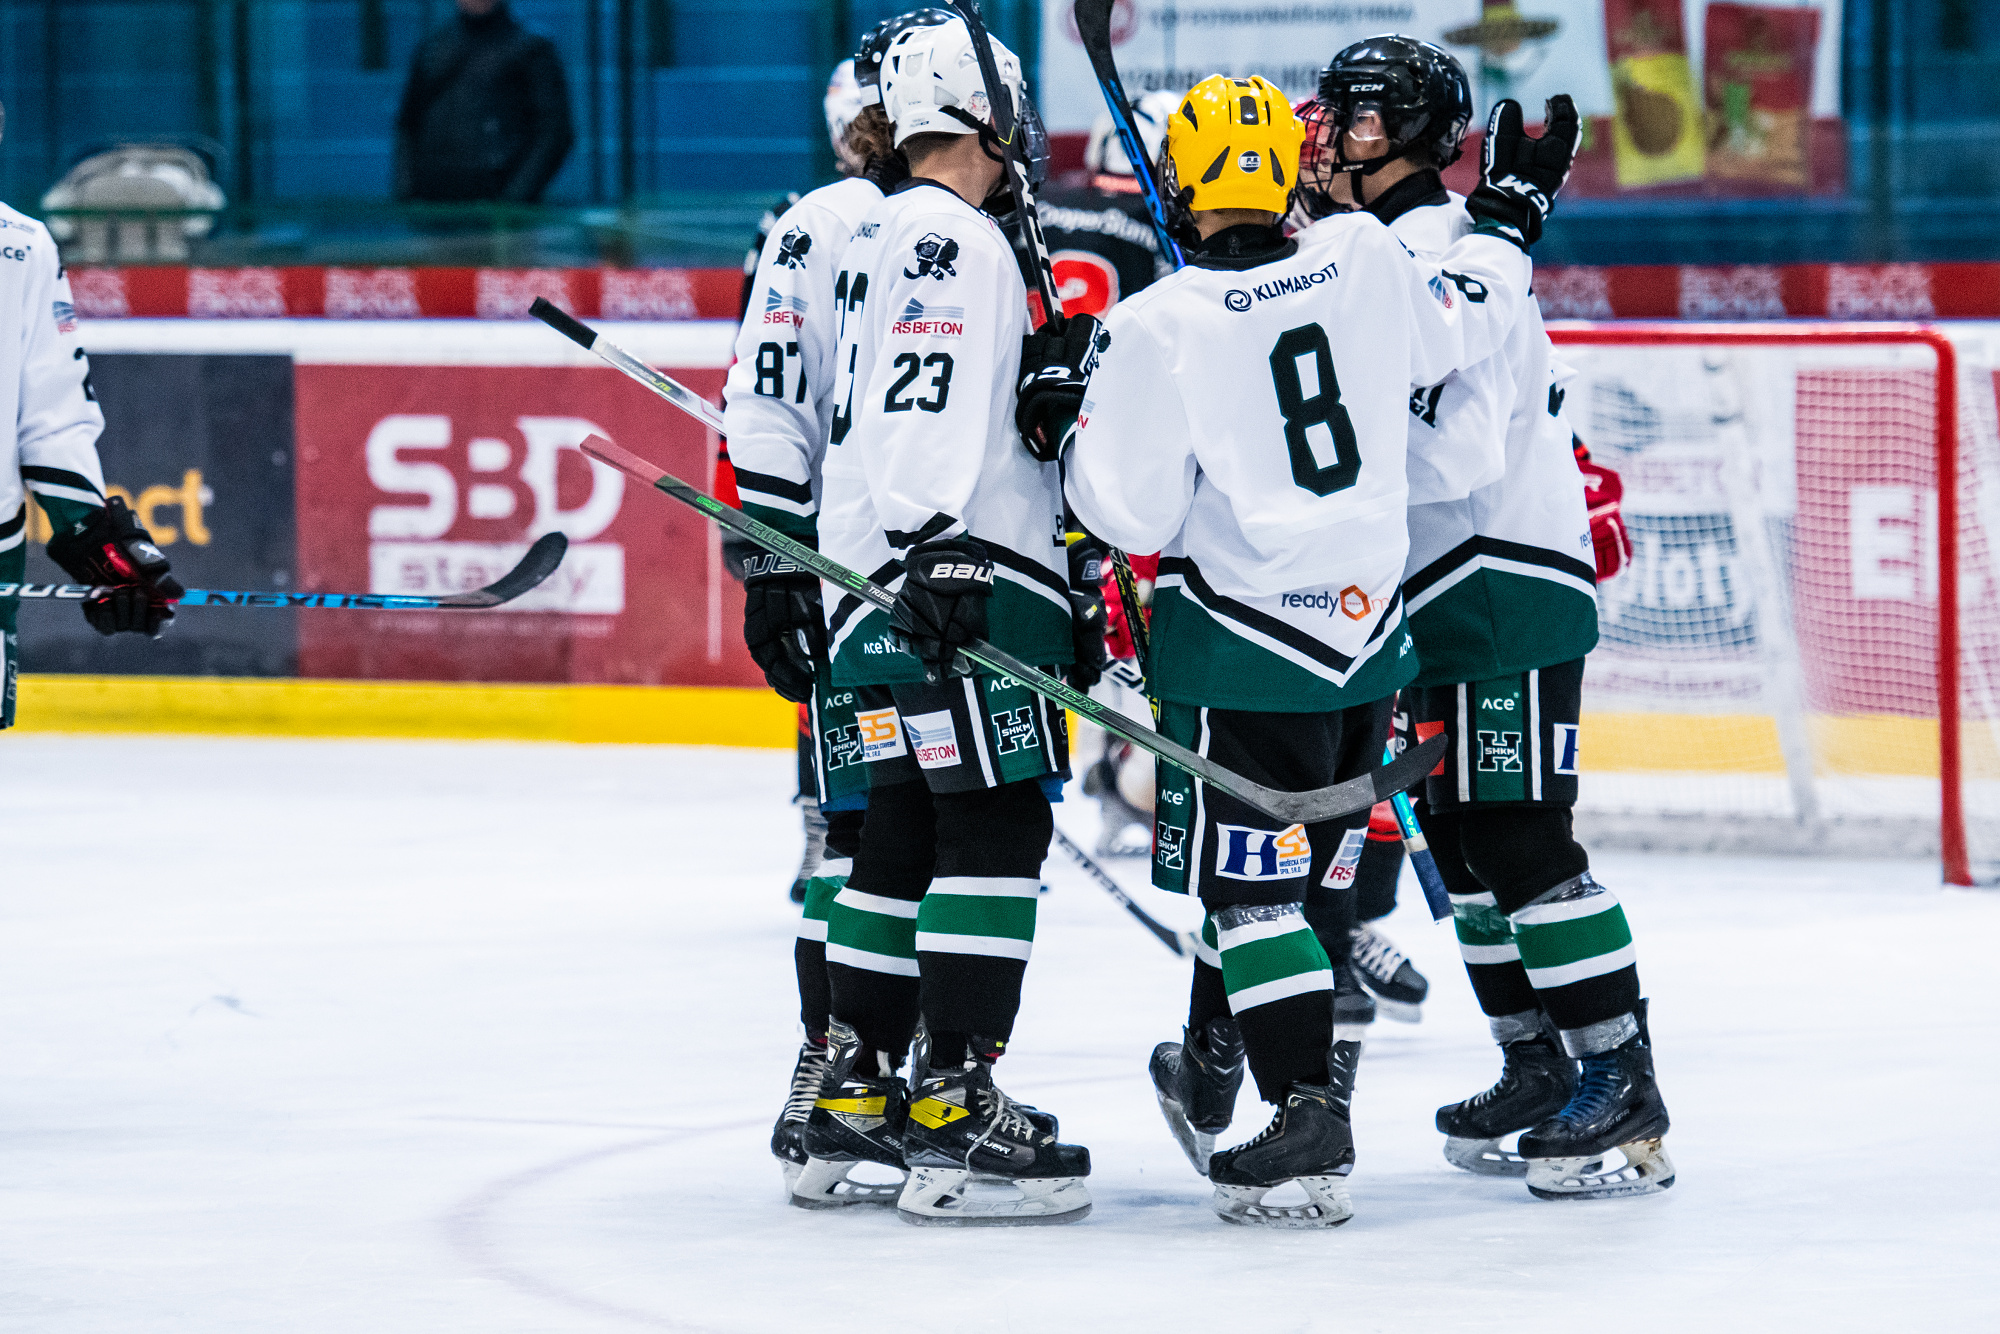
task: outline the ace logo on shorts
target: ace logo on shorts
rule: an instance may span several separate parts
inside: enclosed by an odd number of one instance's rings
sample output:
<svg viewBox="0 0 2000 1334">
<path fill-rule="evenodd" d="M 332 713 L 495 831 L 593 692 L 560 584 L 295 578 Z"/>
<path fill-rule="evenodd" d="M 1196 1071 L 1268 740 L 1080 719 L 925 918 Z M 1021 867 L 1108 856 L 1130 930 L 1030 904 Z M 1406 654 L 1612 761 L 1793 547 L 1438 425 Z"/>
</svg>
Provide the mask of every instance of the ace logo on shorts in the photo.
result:
<svg viewBox="0 0 2000 1334">
<path fill-rule="evenodd" d="M 902 720 L 908 733 L 912 752 L 921 768 L 934 769 L 954 767 L 960 762 L 960 750 L 951 713 L 947 710 L 925 714 L 912 715 Z"/>
<path fill-rule="evenodd" d="M 887 709 L 857 712 L 856 719 L 861 741 L 861 758 L 864 763 L 901 757 L 908 753 L 896 709 Z"/>
<path fill-rule="evenodd" d="M 1216 873 L 1219 877 L 1250 881 L 1269 881 L 1305 876 L 1309 870 L 1311 855 L 1310 841 L 1303 824 L 1296 824 L 1277 832 L 1227 824 L 1217 824 Z"/>
</svg>

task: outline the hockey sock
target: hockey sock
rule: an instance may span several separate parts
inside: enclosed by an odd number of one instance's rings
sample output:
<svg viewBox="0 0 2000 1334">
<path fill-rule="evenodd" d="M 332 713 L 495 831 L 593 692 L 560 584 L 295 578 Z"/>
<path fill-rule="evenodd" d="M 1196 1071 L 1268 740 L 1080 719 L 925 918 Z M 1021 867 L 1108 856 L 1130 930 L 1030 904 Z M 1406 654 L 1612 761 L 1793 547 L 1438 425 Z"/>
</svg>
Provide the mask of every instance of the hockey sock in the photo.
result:
<svg viewBox="0 0 2000 1334">
<path fill-rule="evenodd" d="M 1328 956 L 1304 919 L 1300 904 L 1229 906 L 1214 911 L 1225 988 L 1244 1040 L 1250 1070 L 1265 1101 L 1279 1105 L 1292 1082 L 1327 1083 L 1327 1056 L 1333 1040 L 1333 976 Z"/>
<path fill-rule="evenodd" d="M 936 873 L 917 915 L 915 943 L 921 965 L 923 1014 L 934 1036 L 972 1034 L 1003 1043 L 1010 1036 L 1034 936 L 1042 865 L 1053 825 L 1048 801 L 1037 782 L 1029 780 L 992 788 L 935 796 L 938 819 Z"/>
<path fill-rule="evenodd" d="M 818 875 L 808 881 L 794 952 L 802 1022 L 809 1037 L 817 1041 L 824 1039 L 832 1004 L 826 957 L 827 924 L 834 898 L 849 878 L 844 873 L 836 876 Z"/>
<path fill-rule="evenodd" d="M 1405 853 L 1400 827 L 1392 813 L 1386 810 L 1388 803 L 1380 803 L 1371 815 L 1367 838 L 1355 876 L 1358 919 L 1365 923 L 1387 916 L 1394 911 L 1397 899 L 1397 888 Z M 1428 829 L 1427 816 L 1419 812 L 1419 823 Z"/>
<path fill-rule="evenodd" d="M 1187 1029 L 1194 1034 L 1205 1033 L 1210 1020 L 1230 1015 L 1228 994 L 1222 970 L 1216 927 L 1212 916 L 1204 919 L 1195 944 L 1196 959 L 1193 968 Z"/>
<path fill-rule="evenodd" d="M 1568 1054 L 1579 1058 L 1611 1050 L 1638 1032 L 1635 1014 L 1640 999 L 1633 941 L 1621 906 L 1612 891 L 1596 883 L 1587 871 L 1560 884 L 1510 916 L 1521 961 L 1543 1007 L 1560 1031 Z"/>
<path fill-rule="evenodd" d="M 853 1027 L 865 1048 L 856 1066 L 864 1071 L 895 1070 L 905 1057 L 918 1020 L 920 984 L 915 942 L 917 907 L 930 881 L 936 856 L 935 817 L 930 793 L 921 781 L 872 788 L 852 876 L 833 896 L 827 916 L 826 958 L 833 1016 Z"/>
<path fill-rule="evenodd" d="M 1427 816 L 1425 835 L 1453 905 L 1453 923 L 1466 970 L 1476 998 L 1499 1042 L 1511 1041 L 1516 1017 L 1539 1010 L 1536 991 L 1522 965 L 1512 926 L 1491 892 L 1476 878 L 1468 865 L 1462 841 L 1467 823 L 1464 811 L 1433 811 Z"/>
<path fill-rule="evenodd" d="M 1308 887 L 1302 914 L 1330 961 L 1344 964 L 1352 952 L 1352 936 L 1358 925 L 1356 893 L 1350 888 L 1333 888 L 1316 882 Z"/>
</svg>

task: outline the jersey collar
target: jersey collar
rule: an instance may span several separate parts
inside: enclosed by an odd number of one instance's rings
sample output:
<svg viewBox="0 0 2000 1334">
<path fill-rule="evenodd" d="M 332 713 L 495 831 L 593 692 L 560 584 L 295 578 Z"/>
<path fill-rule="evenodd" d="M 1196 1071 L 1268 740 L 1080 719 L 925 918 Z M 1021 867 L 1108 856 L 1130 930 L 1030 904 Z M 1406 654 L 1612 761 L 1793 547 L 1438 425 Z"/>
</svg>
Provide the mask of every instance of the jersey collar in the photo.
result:
<svg viewBox="0 0 2000 1334">
<path fill-rule="evenodd" d="M 1426 169 L 1399 181 L 1366 207 L 1365 211 L 1375 216 L 1386 225 L 1415 208 L 1448 203 L 1450 197 L 1436 169 Z"/>
<path fill-rule="evenodd" d="M 1297 249 L 1297 241 L 1284 237 L 1279 226 L 1247 223 L 1225 228 L 1197 244 L 1190 252 L 1189 264 L 1196 267 L 1232 271 L 1246 270 L 1290 257 Z"/>
</svg>

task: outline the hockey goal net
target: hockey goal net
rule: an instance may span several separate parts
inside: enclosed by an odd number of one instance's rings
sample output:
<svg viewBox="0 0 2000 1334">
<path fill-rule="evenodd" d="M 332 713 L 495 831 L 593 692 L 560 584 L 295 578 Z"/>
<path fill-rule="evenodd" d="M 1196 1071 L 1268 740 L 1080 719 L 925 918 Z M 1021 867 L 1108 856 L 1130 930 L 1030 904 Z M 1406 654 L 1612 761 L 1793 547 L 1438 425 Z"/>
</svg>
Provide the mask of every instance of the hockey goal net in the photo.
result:
<svg viewBox="0 0 2000 1334">
<path fill-rule="evenodd" d="M 1577 818 L 1587 837 L 1615 847 L 1940 856 L 1946 882 L 1969 885 L 2000 869 L 2000 618 L 1989 534 L 2000 531 L 2000 442 L 1995 439 L 1995 373 L 1978 334 L 1956 331 L 1971 356 L 1935 329 L 1902 324 L 1552 324 L 1559 357 L 1579 371 L 1567 386 L 1568 418 L 1599 461 L 1621 472 L 1634 563 L 1599 589 L 1600 643 L 1586 664 L 1583 786 Z"/>
</svg>

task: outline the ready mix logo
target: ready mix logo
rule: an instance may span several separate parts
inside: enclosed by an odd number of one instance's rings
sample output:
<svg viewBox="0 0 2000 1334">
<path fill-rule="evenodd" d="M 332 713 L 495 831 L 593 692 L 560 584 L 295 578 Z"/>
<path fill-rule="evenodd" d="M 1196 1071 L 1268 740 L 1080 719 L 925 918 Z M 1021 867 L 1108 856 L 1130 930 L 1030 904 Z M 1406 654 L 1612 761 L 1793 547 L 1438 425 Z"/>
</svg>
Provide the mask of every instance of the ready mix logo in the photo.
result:
<svg viewBox="0 0 2000 1334">
<path fill-rule="evenodd" d="M 615 616 L 625 609 L 625 552 L 621 543 L 597 540 L 618 517 L 626 494 L 623 474 L 582 454 L 578 444 L 590 435 L 610 433 L 590 419 L 571 416 L 518 416 L 509 431 L 474 433 L 444 414 L 397 413 L 381 417 L 368 433 L 364 450 L 368 481 L 379 494 L 367 516 L 369 592 L 434 596 L 481 587 L 510 570 L 536 536 L 560 530 L 571 542 L 563 564 L 547 582 L 510 604 L 510 610 Z M 484 531 L 474 539 L 464 534 L 467 528 Z"/>
</svg>

